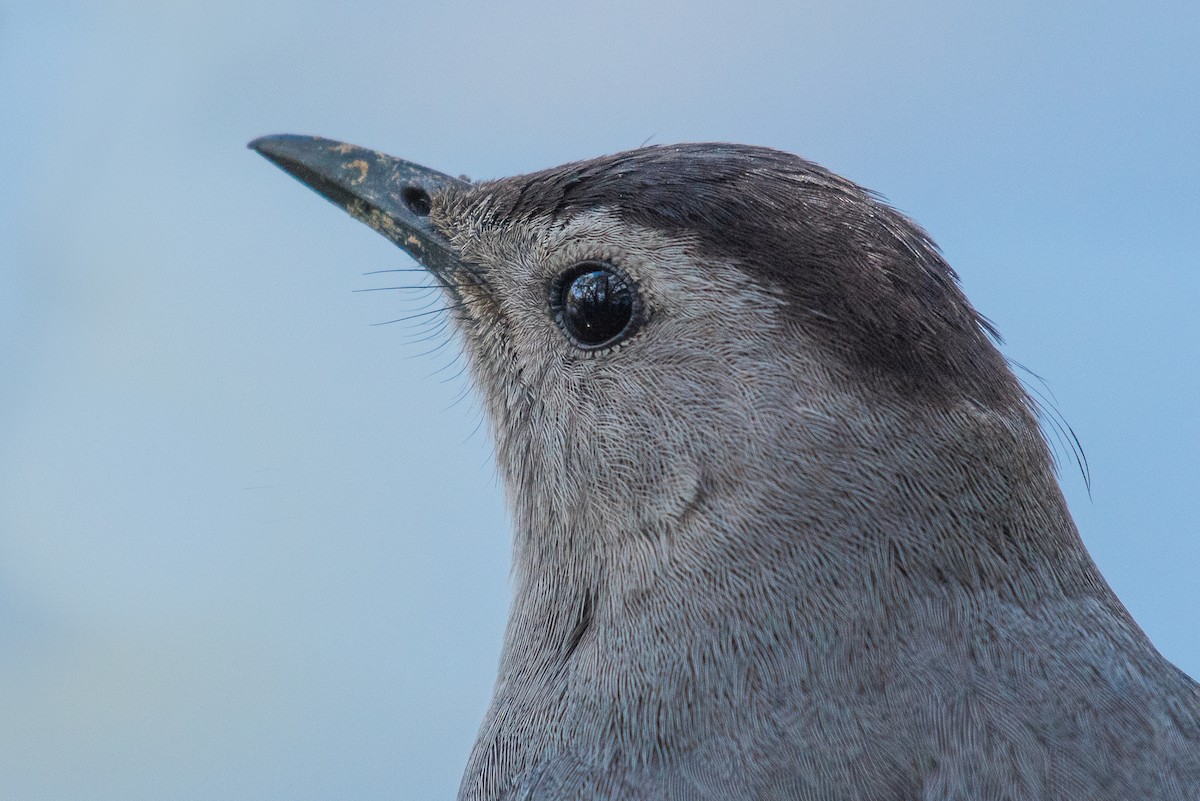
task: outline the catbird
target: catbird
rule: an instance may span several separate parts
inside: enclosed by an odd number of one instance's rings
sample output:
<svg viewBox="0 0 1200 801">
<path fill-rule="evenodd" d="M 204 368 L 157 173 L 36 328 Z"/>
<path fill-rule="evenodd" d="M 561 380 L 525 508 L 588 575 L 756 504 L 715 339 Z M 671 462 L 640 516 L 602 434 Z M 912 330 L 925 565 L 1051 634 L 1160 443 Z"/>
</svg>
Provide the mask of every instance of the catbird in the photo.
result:
<svg viewBox="0 0 1200 801">
<path fill-rule="evenodd" d="M 367 149 L 316 137 L 270 136 L 250 147 L 407 251 L 434 276 L 444 294 L 490 424 L 514 527 L 513 598 L 495 690 L 461 784 L 460 801 L 749 801 L 1200 800 L 1200 687 L 1157 652 L 1098 573 L 1067 510 L 1033 402 L 993 343 L 995 332 L 964 298 L 955 275 L 924 230 L 867 191 L 809 161 L 772 149 L 726 144 L 654 146 L 497 181 L 472 183 Z"/>
</svg>

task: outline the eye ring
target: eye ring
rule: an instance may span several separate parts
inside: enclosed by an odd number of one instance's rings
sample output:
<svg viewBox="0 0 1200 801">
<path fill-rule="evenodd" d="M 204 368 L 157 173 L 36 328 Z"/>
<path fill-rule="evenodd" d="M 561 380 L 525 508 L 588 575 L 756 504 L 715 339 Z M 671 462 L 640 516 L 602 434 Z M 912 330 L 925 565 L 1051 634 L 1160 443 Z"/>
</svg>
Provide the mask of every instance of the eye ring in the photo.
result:
<svg viewBox="0 0 1200 801">
<path fill-rule="evenodd" d="M 643 320 L 644 303 L 637 285 L 624 270 L 607 261 L 590 259 L 578 263 L 559 274 L 551 283 L 549 293 L 550 310 L 560 328 L 573 345 L 584 351 L 595 351 L 608 349 L 626 339 L 639 328 Z"/>
</svg>

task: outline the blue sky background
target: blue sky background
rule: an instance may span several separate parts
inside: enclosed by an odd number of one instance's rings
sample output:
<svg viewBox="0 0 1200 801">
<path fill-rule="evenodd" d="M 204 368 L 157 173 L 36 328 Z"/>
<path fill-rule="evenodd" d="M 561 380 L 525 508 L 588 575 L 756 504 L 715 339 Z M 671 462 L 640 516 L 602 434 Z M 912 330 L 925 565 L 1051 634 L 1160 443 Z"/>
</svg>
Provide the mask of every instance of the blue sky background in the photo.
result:
<svg viewBox="0 0 1200 801">
<path fill-rule="evenodd" d="M 425 357 L 418 327 L 370 326 L 423 303 L 417 294 L 354 291 L 396 283 L 367 271 L 412 266 L 407 257 L 243 147 L 262 133 L 321 133 L 458 173 L 492 178 L 654 142 L 731 139 L 796 151 L 881 192 L 929 230 L 962 276 L 968 296 L 1006 335 L 1005 353 L 1044 377 L 1088 454 L 1092 495 L 1066 457 L 1061 477 L 1086 543 L 1119 594 L 1167 657 L 1200 676 L 1198 535 L 1200 367 L 1200 3 L 1127 3 L 633 3 L 588 4 L 347 2 L 5 3 L 0 12 L 0 795 L 15 799 L 450 799 L 489 695 L 507 604 L 508 528 L 485 429 L 454 365 L 450 348 Z"/>
</svg>

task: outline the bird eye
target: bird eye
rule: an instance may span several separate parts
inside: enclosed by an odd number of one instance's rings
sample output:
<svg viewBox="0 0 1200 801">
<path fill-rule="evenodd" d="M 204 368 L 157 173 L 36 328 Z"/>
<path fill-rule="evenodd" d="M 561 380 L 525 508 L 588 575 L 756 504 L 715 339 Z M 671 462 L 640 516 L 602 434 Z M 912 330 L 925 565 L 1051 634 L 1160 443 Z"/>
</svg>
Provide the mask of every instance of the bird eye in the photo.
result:
<svg viewBox="0 0 1200 801">
<path fill-rule="evenodd" d="M 588 261 L 576 265 L 558 277 L 552 286 L 551 305 L 559 324 L 575 345 L 585 350 L 593 350 L 616 343 L 633 333 L 639 321 L 642 300 L 633 282 L 622 272 L 611 264 L 598 261 Z"/>
</svg>

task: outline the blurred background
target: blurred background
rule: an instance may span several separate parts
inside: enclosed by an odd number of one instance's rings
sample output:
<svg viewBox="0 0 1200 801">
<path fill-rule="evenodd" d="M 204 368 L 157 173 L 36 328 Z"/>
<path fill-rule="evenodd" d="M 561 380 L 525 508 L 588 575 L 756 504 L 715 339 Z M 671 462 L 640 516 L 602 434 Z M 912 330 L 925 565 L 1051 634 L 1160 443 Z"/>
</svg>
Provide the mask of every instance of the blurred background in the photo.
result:
<svg viewBox="0 0 1200 801">
<path fill-rule="evenodd" d="M 451 343 L 421 324 L 371 325 L 429 308 L 420 292 L 362 291 L 407 283 L 409 258 L 243 147 L 255 135 L 284 132 L 328 135 L 473 178 L 497 177 L 655 142 L 734 140 L 795 151 L 882 193 L 929 230 L 961 275 L 968 295 L 1006 336 L 1005 353 L 1037 374 L 1086 449 L 1091 493 L 1063 448 L 1061 478 L 1086 543 L 1116 590 L 1164 654 L 1200 677 L 1197 499 L 1200 494 L 1200 270 L 1200 4 L 1180 3 L 638 3 L 282 2 L 0 2 L 0 797 L 15 799 L 451 799 L 490 692 L 508 600 L 508 526 L 486 432 Z"/>
</svg>

